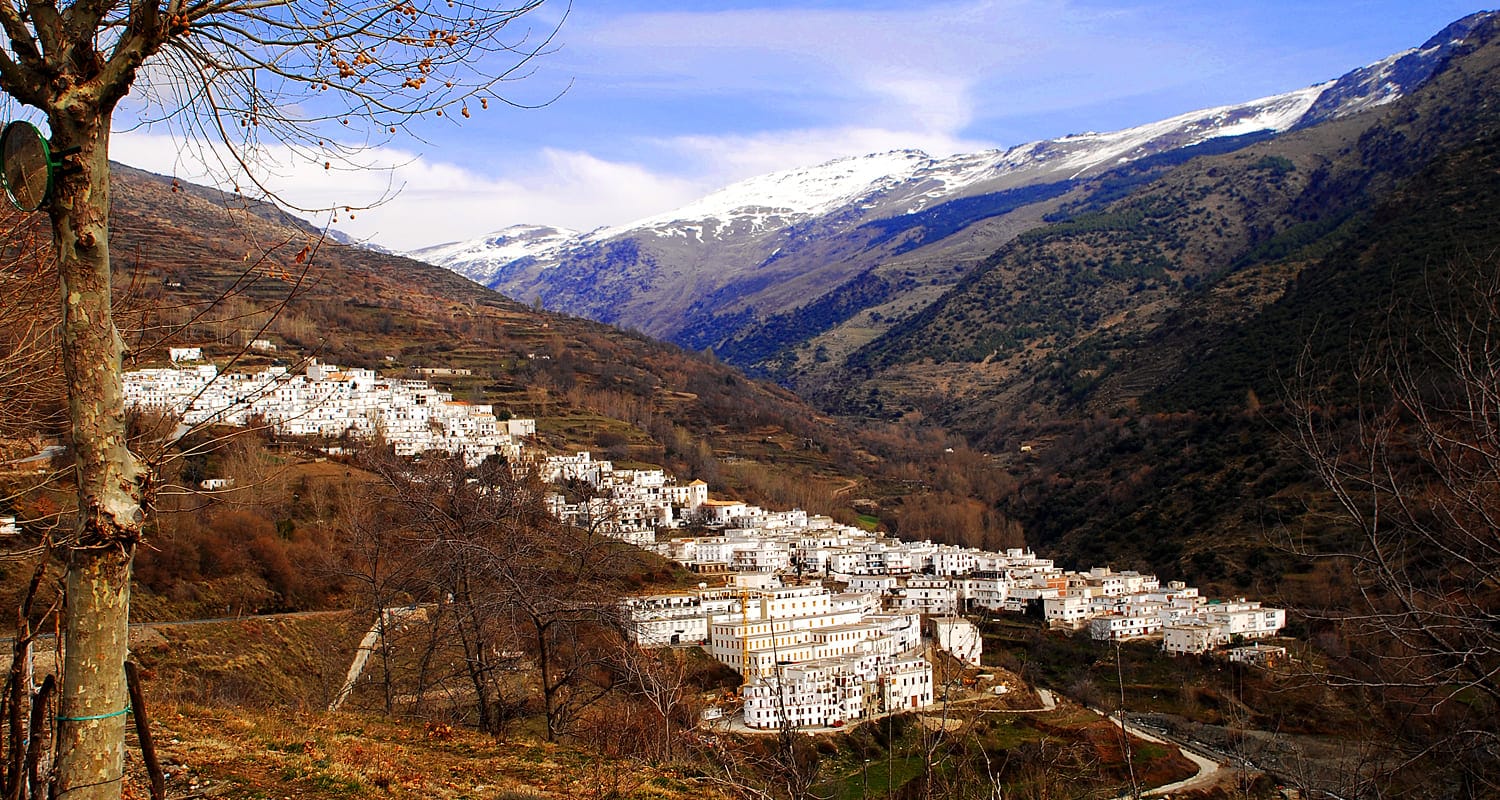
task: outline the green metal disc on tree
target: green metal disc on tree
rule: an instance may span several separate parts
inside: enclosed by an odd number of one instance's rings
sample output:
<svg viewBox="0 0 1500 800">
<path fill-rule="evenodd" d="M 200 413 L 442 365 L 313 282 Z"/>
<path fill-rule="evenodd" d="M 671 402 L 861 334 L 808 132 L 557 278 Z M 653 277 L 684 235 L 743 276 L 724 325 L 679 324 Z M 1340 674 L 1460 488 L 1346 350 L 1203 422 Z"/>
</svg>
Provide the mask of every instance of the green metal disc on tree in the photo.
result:
<svg viewBox="0 0 1500 800">
<path fill-rule="evenodd" d="M 39 210 L 50 193 L 56 166 L 46 139 L 33 124 L 23 121 L 14 121 L 6 125 L 0 136 L 0 181 L 10 202 L 21 211 L 29 212 Z"/>
</svg>

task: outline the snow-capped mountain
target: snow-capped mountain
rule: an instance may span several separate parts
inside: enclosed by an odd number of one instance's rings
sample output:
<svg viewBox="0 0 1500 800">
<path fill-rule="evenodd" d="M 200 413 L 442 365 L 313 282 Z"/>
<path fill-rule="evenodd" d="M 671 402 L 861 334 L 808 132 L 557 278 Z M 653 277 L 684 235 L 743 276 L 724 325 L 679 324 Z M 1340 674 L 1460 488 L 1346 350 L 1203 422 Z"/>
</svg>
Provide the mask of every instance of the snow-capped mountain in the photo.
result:
<svg viewBox="0 0 1500 800">
<path fill-rule="evenodd" d="M 1351 114 L 1392 102 L 1426 81 L 1438 67 L 1482 22 L 1493 16 L 1495 12 L 1480 12 L 1455 21 L 1417 48 L 1410 49 L 1345 74 L 1325 89 L 1299 124 L 1308 125 Z"/>
<path fill-rule="evenodd" d="M 1298 123 L 1328 84 L 1243 104 L 1194 112 L 1151 124 L 1109 133 L 1087 133 L 937 160 L 920 150 L 901 150 L 838 159 L 820 165 L 762 175 L 734 184 L 677 209 L 626 224 L 583 233 L 538 225 L 516 225 L 475 240 L 433 246 L 411 252 L 414 257 L 449 268 L 481 282 L 491 283 L 513 263 L 527 258 L 536 263 L 562 259 L 569 248 L 592 245 L 627 236 L 650 234 L 696 241 L 721 240 L 772 233 L 813 218 L 854 209 L 862 215 L 917 212 L 941 200 L 961 196 L 977 185 L 1003 181 L 1007 188 L 1066 174 L 1069 179 L 1168 149 L 1192 145 L 1214 138 L 1266 130 L 1283 131 Z"/>
<path fill-rule="evenodd" d="M 914 150 L 900 150 L 884 153 L 839 159 L 814 167 L 773 173 L 748 179 L 715 192 L 684 207 L 622 226 L 603 229 L 589 235 L 590 240 L 599 241 L 644 230 L 670 235 L 705 232 L 702 227 L 690 224 L 703 221 L 713 229 L 707 235 L 722 237 L 769 232 L 853 204 L 872 191 L 902 183 L 932 160 L 924 153 Z"/>
<path fill-rule="evenodd" d="M 547 307 L 639 329 L 693 348 L 710 345 L 758 316 L 807 304 L 881 262 L 928 253 L 958 263 L 1018 232 L 1016 225 L 994 222 L 1013 214 L 1040 224 L 1039 204 L 1061 197 L 1080 183 L 1135 161 L 1222 141 L 1222 149 L 1384 105 L 1424 83 L 1484 15 L 1457 22 L 1423 45 L 1315 86 L 1240 104 L 1196 111 L 1120 131 L 1078 134 L 996 150 L 937 158 L 911 149 L 839 159 L 819 165 L 760 176 L 731 185 L 678 209 L 624 225 L 580 233 L 539 226 L 514 226 L 477 240 L 422 249 L 410 255 L 456 271 L 521 300 L 540 299 Z M 942 280 L 957 280 L 950 267 Z"/>
<path fill-rule="evenodd" d="M 437 245 L 417 251 L 413 256 L 432 264 L 451 268 L 453 264 L 476 265 L 475 271 L 456 270 L 475 280 L 488 285 L 496 281 L 498 271 L 507 265 L 529 259 L 545 259 L 553 257 L 581 237 L 580 231 L 545 226 L 521 224 L 509 227 L 475 240 Z"/>
</svg>

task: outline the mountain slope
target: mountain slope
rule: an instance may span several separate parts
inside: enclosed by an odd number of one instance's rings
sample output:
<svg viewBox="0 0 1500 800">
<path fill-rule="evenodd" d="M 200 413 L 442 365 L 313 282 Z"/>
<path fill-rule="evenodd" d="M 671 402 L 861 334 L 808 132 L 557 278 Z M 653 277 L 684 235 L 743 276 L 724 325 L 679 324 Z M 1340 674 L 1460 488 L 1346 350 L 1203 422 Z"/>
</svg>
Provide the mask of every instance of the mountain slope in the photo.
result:
<svg viewBox="0 0 1500 800">
<path fill-rule="evenodd" d="M 1490 60 L 1492 24 L 1478 30 L 1461 58 L 1410 97 L 1368 114 L 1309 127 L 1224 155 L 1201 159 L 1173 169 L 1113 200 L 1108 185 L 1095 185 L 1095 197 L 1071 202 L 1053 216 L 1055 223 L 1029 231 L 992 255 L 953 290 L 849 358 L 850 371 L 902 385 L 898 372 L 912 372 L 909 382 L 931 385 L 933 377 L 948 376 L 957 388 L 948 401 L 1002 403 L 1012 377 L 1031 387 L 1040 376 L 1078 401 L 1094 383 L 1127 359 L 1138 365 L 1141 338 L 1175 319 L 1184 303 L 1194 304 L 1196 319 L 1244 319 L 1278 297 L 1290 268 L 1270 277 L 1252 269 L 1309 243 L 1335 241 L 1344 223 L 1439 158 L 1489 133 L 1489 96 L 1497 82 Z M 1088 395 L 1091 402 L 1119 404 L 1133 397 L 1129 385 L 1151 386 L 1153 381 L 1115 378 L 1110 398 Z M 855 387 L 844 396 L 861 396 Z"/>
<path fill-rule="evenodd" d="M 624 226 L 571 236 L 539 235 L 528 225 L 477 241 L 424 249 L 415 256 L 452 268 L 515 297 L 663 337 L 692 349 L 713 348 L 720 358 L 788 382 L 809 381 L 845 354 L 929 302 L 1008 238 L 1037 225 L 1062 202 L 1090 188 L 1123 166 L 1245 146 L 1271 133 L 1311 126 L 1391 102 L 1421 85 L 1480 19 L 1479 15 L 1452 25 L 1427 43 L 1324 84 L 1234 106 L 1202 110 L 1120 132 L 1084 134 L 938 160 L 912 150 L 875 154 L 754 178 L 712 194 L 686 207 Z"/>
<path fill-rule="evenodd" d="M 833 511 L 832 488 L 858 484 L 870 459 L 855 452 L 852 436 L 779 386 L 747 380 L 733 368 L 676 347 L 585 320 L 531 309 L 440 267 L 327 240 L 309 226 L 211 190 L 185 186 L 138 170 L 115 166 L 112 239 L 122 300 L 140 313 L 145 324 L 124 332 L 131 351 L 127 369 L 162 362 L 166 345 L 195 344 L 220 363 L 233 356 L 250 365 L 309 357 L 401 375 L 419 367 L 448 367 L 472 373 L 434 379 L 449 386 L 459 399 L 494 402 L 499 410 L 539 419 L 543 444 L 557 451 L 592 449 L 618 461 L 654 464 L 763 501 L 794 504 L 771 494 L 756 465 L 777 459 L 790 484 L 817 500 L 821 512 Z M 274 356 L 240 352 L 249 340 L 265 338 L 279 346 Z M 720 457 L 744 463 L 734 470 L 720 469 Z"/>
<path fill-rule="evenodd" d="M 853 354 L 817 396 L 825 406 L 847 412 L 936 420 L 964 433 L 975 446 L 988 450 L 1017 485 L 1002 505 L 1044 550 L 1084 561 L 1116 560 L 1199 581 L 1296 592 L 1314 578 L 1268 532 L 1306 543 L 1337 541 L 1298 455 L 1280 433 L 1290 425 L 1283 404 L 1302 357 L 1313 357 L 1322 385 L 1345 388 L 1348 369 L 1392 323 L 1392 308 L 1444 286 L 1449 265 L 1490 270 L 1500 239 L 1491 221 L 1500 188 L 1500 24 L 1490 19 L 1419 90 L 1367 114 L 1307 127 L 1232 153 L 1190 161 L 1116 197 L 1101 187 L 1105 202 L 1070 201 L 1050 224 L 1017 237 L 930 306 Z"/>
<path fill-rule="evenodd" d="M 1319 91 L 1306 90 L 1233 108 L 1212 109 L 1129 130 L 1106 134 L 1086 134 L 999 151 L 937 159 L 917 151 L 900 151 L 843 159 L 814 167 L 758 177 L 727 188 L 683 208 L 626 226 L 593 232 L 562 246 L 552 238 L 537 239 L 538 247 L 519 252 L 512 246 L 520 230 L 494 234 L 495 248 L 468 243 L 417 251 L 413 255 L 453 268 L 519 299 L 541 298 L 543 305 L 671 338 L 700 319 L 741 308 L 782 307 L 820 294 L 881 260 L 913 250 L 934 216 L 935 206 L 977 197 L 994 198 L 997 208 L 942 233 L 945 239 L 976 221 L 1014 211 L 1005 201 L 1007 191 L 1046 183 L 1060 188 L 1094 170 L 1222 135 L 1290 127 L 1303 117 Z M 1056 196 L 1055 189 L 1032 202 Z"/>
</svg>

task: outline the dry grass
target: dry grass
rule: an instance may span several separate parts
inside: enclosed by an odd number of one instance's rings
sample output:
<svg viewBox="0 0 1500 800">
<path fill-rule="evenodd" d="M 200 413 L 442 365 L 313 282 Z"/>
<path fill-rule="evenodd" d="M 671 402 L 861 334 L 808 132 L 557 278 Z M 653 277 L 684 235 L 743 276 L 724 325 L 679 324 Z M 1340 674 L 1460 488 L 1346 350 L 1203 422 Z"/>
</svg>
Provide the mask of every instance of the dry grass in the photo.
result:
<svg viewBox="0 0 1500 800">
<path fill-rule="evenodd" d="M 635 798 L 657 800 L 719 796 L 683 774 L 630 761 L 593 756 L 575 748 L 523 739 L 497 739 L 468 731 L 341 713 L 303 712 L 284 713 L 173 703 L 155 711 L 155 740 L 169 776 L 168 796 L 202 795 L 229 798 L 338 798 L 361 797 L 418 798 Z M 129 780 L 130 795 L 145 798 L 147 782 L 138 759 L 132 759 Z"/>
<path fill-rule="evenodd" d="M 522 722 L 499 739 L 456 727 L 359 713 L 322 711 L 349 664 L 361 628 L 345 614 L 324 613 L 199 624 L 157 626 L 137 644 L 159 756 L 169 773 L 168 794 L 172 797 L 277 798 L 633 798 L 665 800 L 718 796 L 685 775 L 625 759 L 601 757 L 574 746 L 546 744 Z M 132 735 L 127 796 L 146 798 L 148 783 Z"/>
<path fill-rule="evenodd" d="M 163 702 L 271 709 L 310 710 L 326 707 L 341 684 L 366 624 L 345 612 L 314 612 L 301 614 L 194 624 L 158 624 L 147 628 L 156 635 L 132 645 L 134 659 L 141 665 L 144 681 L 153 698 Z"/>
</svg>

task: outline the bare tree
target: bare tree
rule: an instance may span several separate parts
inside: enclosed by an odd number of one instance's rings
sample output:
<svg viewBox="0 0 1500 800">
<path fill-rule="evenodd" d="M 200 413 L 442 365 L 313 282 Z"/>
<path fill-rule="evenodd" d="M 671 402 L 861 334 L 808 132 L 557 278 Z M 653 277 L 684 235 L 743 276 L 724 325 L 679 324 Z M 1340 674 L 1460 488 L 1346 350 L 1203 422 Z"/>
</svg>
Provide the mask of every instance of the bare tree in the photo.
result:
<svg viewBox="0 0 1500 800">
<path fill-rule="evenodd" d="M 45 431 L 58 427 L 61 415 L 61 373 L 55 348 L 58 318 L 50 252 L 41 230 L 7 208 L 0 211 L 0 307 L 5 310 L 0 335 L 0 461 L 34 455 Z M 15 629 L 10 648 L 10 663 L 0 701 L 0 797 L 25 798 L 45 796 L 49 779 L 56 682 L 48 675 L 39 691 L 33 675 L 34 643 L 58 608 L 59 602 L 47 559 L 47 543 L 53 520 L 22 520 L 19 528 L 0 543 L 0 563 L 32 566 L 32 578 L 15 600 Z M 39 457 L 40 474 L 12 475 L 0 503 L 12 508 L 19 499 L 58 476 L 47 459 Z"/>
<path fill-rule="evenodd" d="M 560 525 L 548 517 L 544 524 L 531 526 L 532 537 L 524 557 L 512 558 L 497 571 L 508 586 L 509 612 L 516 628 L 530 631 L 529 646 L 536 660 L 549 741 L 563 735 L 579 713 L 617 688 L 620 677 L 616 658 L 625 635 L 619 616 L 621 557 L 630 547 L 604 534 L 619 522 L 619 507 L 610 493 L 576 480 L 565 488 L 582 510 L 572 525 Z"/>
<path fill-rule="evenodd" d="M 641 744 L 653 761 L 670 760 L 676 754 L 680 729 L 674 728 L 674 723 L 683 718 L 692 719 L 691 689 L 689 659 L 686 651 L 666 647 L 651 649 L 643 648 L 629 641 L 628 637 L 622 636 L 614 664 L 627 695 L 645 702 L 655 714 L 659 722 L 650 741 Z"/>
<path fill-rule="evenodd" d="M 626 545 L 603 536 L 594 528 L 565 527 L 551 516 L 544 501 L 545 487 L 530 473 L 494 458 L 472 467 L 459 456 L 431 454 L 412 463 L 384 451 L 367 455 L 366 463 L 382 480 L 384 520 L 404 543 L 419 568 L 422 593 L 435 604 L 435 625 L 445 625 L 460 646 L 463 669 L 481 729 L 497 733 L 516 704 L 504 698 L 508 690 L 514 698 L 513 664 L 527 656 L 532 660 L 549 740 L 563 735 L 578 712 L 608 695 L 619 683 L 620 631 L 616 618 Z"/>
<path fill-rule="evenodd" d="M 356 610 L 373 619 L 373 628 L 376 632 L 375 653 L 379 658 L 382 698 L 385 714 L 393 713 L 395 704 L 394 626 L 388 623 L 391 607 L 402 597 L 411 597 L 411 591 L 419 585 L 421 566 L 408 547 L 404 532 L 385 523 L 385 508 L 366 502 L 370 499 L 363 487 L 346 487 L 341 500 L 346 524 L 342 530 L 343 552 L 326 566 L 328 573 L 350 581 L 356 588 Z"/>
<path fill-rule="evenodd" d="M 808 737 L 800 733 L 788 697 L 793 687 L 780 664 L 761 678 L 762 685 L 770 691 L 775 710 L 776 731 L 774 736 L 734 740 L 728 737 L 714 739 L 707 760 L 714 768 L 709 777 L 714 783 L 735 796 L 749 800 L 826 800 L 825 796 L 814 790 L 823 775 L 821 755 Z"/>
<path fill-rule="evenodd" d="M 537 507 L 512 482 L 494 483 L 505 476 L 492 470 L 485 482 L 474 476 L 461 457 L 436 455 L 413 462 L 396 456 L 387 448 L 366 452 L 363 463 L 380 477 L 379 493 L 371 500 L 386 516 L 380 537 L 395 536 L 423 567 L 417 578 L 426 597 L 436 603 L 433 635 L 453 639 L 461 646 L 461 668 L 482 731 L 497 732 L 503 722 L 501 704 L 506 653 L 514 650 L 514 638 L 504 623 L 502 587 L 494 569 L 516 554 L 512 549 L 527 539 L 514 525 L 524 523 Z"/>
<path fill-rule="evenodd" d="M 19 214 L 0 208 L 0 308 L 4 308 L 5 322 L 0 327 L 0 386 L 4 387 L 4 402 L 0 402 L 0 439 L 28 439 L 36 430 L 55 426 L 60 422 L 61 374 L 56 356 L 57 314 L 55 277 L 51 267 L 50 246 L 39 226 L 29 225 Z M 0 457 L 13 457 L 33 453 L 0 451 Z"/>
<path fill-rule="evenodd" d="M 1348 654 L 1326 679 L 1368 691 L 1400 720 L 1397 731 L 1413 763 L 1441 764 L 1462 796 L 1488 796 L 1500 791 L 1500 543 L 1500 273 L 1487 261 L 1457 264 L 1429 275 L 1427 287 L 1396 305 L 1374 342 L 1342 376 L 1305 358 L 1291 396 L 1298 415 L 1297 440 L 1352 531 L 1348 548 L 1313 553 L 1346 564 L 1357 594 L 1351 608 L 1320 613 Z"/>
<path fill-rule="evenodd" d="M 486 107 L 497 82 L 511 78 L 547 44 L 514 34 L 513 24 L 541 0 L 497 9 L 478 2 L 227 0 L 223 2 L 87 0 L 0 0 L 0 91 L 46 116 L 53 152 L 70 154 L 43 204 L 51 222 L 62 308 L 61 345 L 78 492 L 75 529 L 66 553 L 66 656 L 59 702 L 59 792 L 75 798 L 120 796 L 127 694 L 124 675 L 131 563 L 151 489 L 149 475 L 127 444 L 121 368 L 124 345 L 113 318 L 109 240 L 110 180 L 108 158 L 111 123 L 119 102 L 136 87 L 147 118 L 176 119 L 189 129 L 214 131 L 245 148 L 230 148 L 228 159 L 248 168 L 261 138 L 340 153 L 336 142 L 350 140 L 322 130 L 326 124 L 392 132 L 417 116 L 456 107 L 467 118 L 471 99 Z"/>
<path fill-rule="evenodd" d="M 34 612 L 39 590 L 47 576 L 48 564 L 44 558 L 38 562 L 26 591 L 18 605 L 10 665 L 0 705 L 5 711 L 0 717 L 0 728 L 6 732 L 3 743 L 5 751 L 4 767 L 0 769 L 0 792 L 7 798 L 40 798 L 46 796 L 51 770 L 43 764 L 53 729 L 47 722 L 53 710 L 52 699 L 56 686 L 54 677 L 48 674 L 39 688 L 34 681 L 33 665 L 35 640 L 45 629 L 45 623 L 57 610 L 57 600 L 39 614 Z"/>
<path fill-rule="evenodd" d="M 703 755 L 711 770 L 705 780 L 731 796 L 747 800 L 826 800 L 827 796 L 815 790 L 823 774 L 821 759 L 814 743 L 806 736 L 799 733 L 793 721 L 783 719 L 774 737 L 742 737 L 737 739 L 726 736 L 713 738 L 713 750 Z"/>
</svg>

